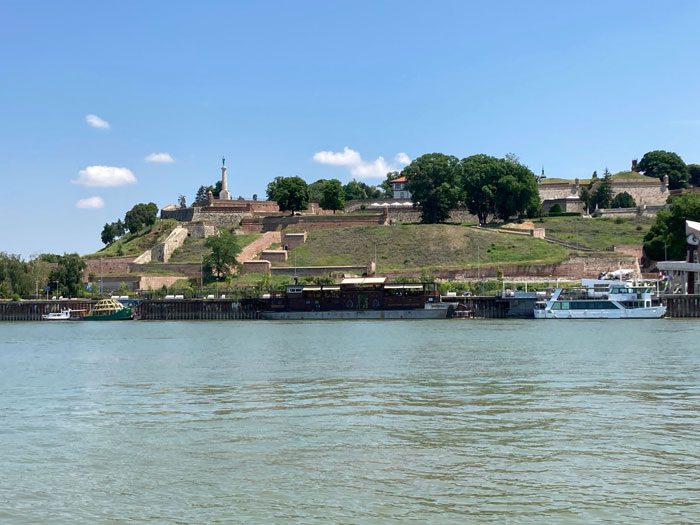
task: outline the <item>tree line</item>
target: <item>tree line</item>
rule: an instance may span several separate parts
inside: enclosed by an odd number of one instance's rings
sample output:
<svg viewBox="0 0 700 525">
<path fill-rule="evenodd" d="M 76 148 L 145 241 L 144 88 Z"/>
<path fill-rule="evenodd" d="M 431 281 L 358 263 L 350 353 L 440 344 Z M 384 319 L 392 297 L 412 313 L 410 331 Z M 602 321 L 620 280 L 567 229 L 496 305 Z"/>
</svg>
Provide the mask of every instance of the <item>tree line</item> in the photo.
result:
<svg viewBox="0 0 700 525">
<path fill-rule="evenodd" d="M 86 266 L 85 262 L 77 253 L 60 255 L 50 254 L 40 254 L 27 261 L 22 260 L 21 256 L 0 252 L 0 298 L 17 298 L 43 294 L 46 290 L 53 295 L 79 296 L 83 293 L 82 280 L 82 273 Z"/>
<path fill-rule="evenodd" d="M 110 244 L 127 233 L 134 234 L 146 227 L 152 226 L 156 222 L 158 214 L 158 207 L 154 202 L 148 203 L 140 203 L 133 206 L 125 215 L 123 221 L 120 219 L 114 222 L 105 224 L 101 233 L 101 239 L 104 244 Z"/>
</svg>

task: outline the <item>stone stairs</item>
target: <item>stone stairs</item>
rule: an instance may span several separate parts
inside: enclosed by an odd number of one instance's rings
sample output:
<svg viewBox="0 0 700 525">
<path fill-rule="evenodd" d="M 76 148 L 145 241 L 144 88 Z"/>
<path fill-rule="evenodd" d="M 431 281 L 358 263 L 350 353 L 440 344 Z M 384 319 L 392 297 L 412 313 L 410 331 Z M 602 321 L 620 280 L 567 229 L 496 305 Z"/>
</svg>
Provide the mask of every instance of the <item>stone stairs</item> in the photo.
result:
<svg viewBox="0 0 700 525">
<path fill-rule="evenodd" d="M 257 256 L 264 250 L 270 247 L 272 244 L 281 243 L 281 231 L 269 231 L 264 233 L 261 237 L 257 239 L 243 248 L 237 258 L 237 261 L 242 264 L 247 261 L 253 260 Z"/>
</svg>

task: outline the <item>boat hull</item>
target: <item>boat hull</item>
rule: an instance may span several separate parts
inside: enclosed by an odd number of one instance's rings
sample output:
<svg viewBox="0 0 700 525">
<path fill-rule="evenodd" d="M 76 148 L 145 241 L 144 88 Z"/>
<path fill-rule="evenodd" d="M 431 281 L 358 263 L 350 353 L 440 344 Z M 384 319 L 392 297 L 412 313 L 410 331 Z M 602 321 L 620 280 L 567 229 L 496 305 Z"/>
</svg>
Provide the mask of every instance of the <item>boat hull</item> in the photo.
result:
<svg viewBox="0 0 700 525">
<path fill-rule="evenodd" d="M 446 308 L 427 308 L 425 309 L 387 310 L 345 310 L 323 311 L 265 311 L 260 314 L 262 319 L 271 320 L 410 320 L 433 319 L 446 319 L 448 311 Z"/>
<path fill-rule="evenodd" d="M 664 317 L 666 313 L 666 306 L 656 306 L 658 307 L 644 308 L 621 309 L 615 310 L 608 309 L 598 310 L 554 310 L 536 309 L 534 312 L 535 319 L 656 319 Z"/>
<path fill-rule="evenodd" d="M 110 321 L 129 320 L 133 319 L 133 311 L 129 308 L 124 308 L 124 309 L 104 315 L 88 315 L 82 318 L 83 320 L 88 321 Z"/>
</svg>

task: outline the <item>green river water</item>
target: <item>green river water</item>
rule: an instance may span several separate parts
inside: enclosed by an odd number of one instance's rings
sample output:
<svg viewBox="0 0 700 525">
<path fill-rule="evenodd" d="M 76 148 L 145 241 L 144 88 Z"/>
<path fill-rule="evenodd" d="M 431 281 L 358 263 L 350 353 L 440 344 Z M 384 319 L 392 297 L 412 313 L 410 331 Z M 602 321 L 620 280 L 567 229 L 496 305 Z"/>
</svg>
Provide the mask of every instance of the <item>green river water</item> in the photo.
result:
<svg viewBox="0 0 700 525">
<path fill-rule="evenodd" d="M 700 322 L 687 321 L 568 321 L 448 320 L 375 322 L 238 322 L 0 323 L 0 523 L 535 523 L 700 523 Z"/>
</svg>

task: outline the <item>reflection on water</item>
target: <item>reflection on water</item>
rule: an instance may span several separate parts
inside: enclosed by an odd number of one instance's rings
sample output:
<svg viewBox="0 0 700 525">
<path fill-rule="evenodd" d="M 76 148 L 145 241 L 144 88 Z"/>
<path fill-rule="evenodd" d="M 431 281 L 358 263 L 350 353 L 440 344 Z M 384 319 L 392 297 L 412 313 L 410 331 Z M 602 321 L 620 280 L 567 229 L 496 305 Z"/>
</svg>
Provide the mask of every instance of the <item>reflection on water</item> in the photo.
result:
<svg viewBox="0 0 700 525">
<path fill-rule="evenodd" d="M 0 521 L 16 523 L 142 521 L 187 522 L 379 522 L 408 519 L 420 522 L 510 521 L 523 522 L 695 522 L 700 520 L 700 348 L 697 344 L 700 323 L 667 321 L 505 322 L 485 321 L 265 323 L 253 322 L 81 324 L 3 324 L 0 331 Z"/>
</svg>

